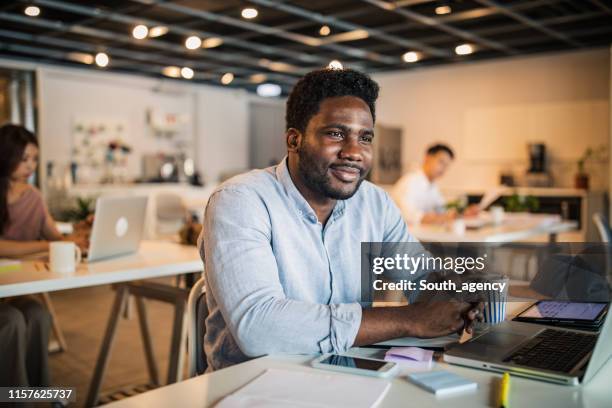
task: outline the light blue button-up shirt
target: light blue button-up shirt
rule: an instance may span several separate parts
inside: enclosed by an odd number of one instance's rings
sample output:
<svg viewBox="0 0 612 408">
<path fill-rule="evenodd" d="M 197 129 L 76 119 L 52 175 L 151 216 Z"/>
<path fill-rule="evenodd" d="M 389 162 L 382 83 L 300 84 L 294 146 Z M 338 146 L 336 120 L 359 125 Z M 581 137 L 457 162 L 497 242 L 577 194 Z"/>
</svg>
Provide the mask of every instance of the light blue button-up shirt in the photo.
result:
<svg viewBox="0 0 612 408">
<path fill-rule="evenodd" d="M 262 170 L 255 170 L 233 178 L 219 186 L 209 199 L 200 244 L 200 252 L 204 260 L 209 316 L 206 321 L 205 350 L 210 369 L 218 369 L 259 356 L 275 353 L 308 354 L 345 351 L 353 345 L 361 322 L 361 242 L 414 242 L 395 204 L 381 188 L 364 180 L 354 196 L 346 200 L 338 200 L 325 227 L 319 222 L 315 213 L 293 183 L 285 159 L 278 165 Z"/>
</svg>

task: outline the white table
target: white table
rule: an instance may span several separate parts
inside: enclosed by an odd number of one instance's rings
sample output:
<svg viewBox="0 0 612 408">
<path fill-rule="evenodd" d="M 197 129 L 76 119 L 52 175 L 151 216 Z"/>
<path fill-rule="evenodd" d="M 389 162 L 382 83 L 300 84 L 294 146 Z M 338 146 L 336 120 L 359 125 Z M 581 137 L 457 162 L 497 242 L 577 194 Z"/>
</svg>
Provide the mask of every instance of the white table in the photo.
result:
<svg viewBox="0 0 612 408">
<path fill-rule="evenodd" d="M 170 406 L 202 408 L 212 406 L 225 396 L 241 388 L 269 368 L 280 368 L 288 370 L 315 370 L 307 365 L 314 356 L 267 356 L 157 389 L 107 405 L 109 408 L 166 407 Z M 612 393 L 610 389 L 612 374 L 612 359 L 601 370 L 589 384 L 575 387 L 559 385 L 516 377 L 512 378 L 510 401 L 512 407 L 573 407 L 608 408 L 612 406 Z M 444 369 L 471 379 L 478 383 L 478 391 L 444 398 L 437 398 L 432 394 L 417 387 L 401 376 L 392 380 L 392 386 L 380 405 L 381 408 L 390 407 L 466 407 L 473 408 L 498 406 L 497 384 L 502 375 L 486 371 L 460 367 L 440 362 L 434 364 L 433 369 Z M 356 355 L 369 356 L 381 354 L 381 350 L 369 348 L 353 348 L 350 353 Z M 525 307 L 525 303 L 509 303 L 509 314 L 514 314 Z"/>
<path fill-rule="evenodd" d="M 489 225 L 474 229 L 467 229 L 464 234 L 455 234 L 444 225 L 426 225 L 410 226 L 409 231 L 419 240 L 425 242 L 472 242 L 505 243 L 521 241 L 547 234 L 552 242 L 556 239 L 557 234 L 577 229 L 577 223 L 573 221 L 565 221 L 554 215 L 538 214 L 518 214 L 506 213 L 503 223 L 499 225 Z"/>
<path fill-rule="evenodd" d="M 109 284 L 118 284 L 117 291 L 94 371 L 87 401 L 88 407 L 96 404 L 104 373 L 109 357 L 120 314 L 126 307 L 130 293 L 135 295 L 142 336 L 145 344 L 144 351 L 150 376 L 153 384 L 159 384 L 157 368 L 153 354 L 146 315 L 146 311 L 142 297 L 150 297 L 173 304 L 175 308 L 175 312 L 168 373 L 168 383 L 176 381 L 182 371 L 182 353 L 184 341 L 184 313 L 188 290 L 151 283 L 140 285 L 130 284 L 134 281 L 179 275 L 203 270 L 203 266 L 197 247 L 164 241 L 143 241 L 137 253 L 101 261 L 79 264 L 75 273 L 69 274 L 56 273 L 49 271 L 47 262 L 36 260 L 22 261 L 20 269 L 0 273 L 0 298 Z"/>
<path fill-rule="evenodd" d="M 202 270 L 203 266 L 197 248 L 192 246 L 185 246 L 170 242 L 160 241 L 143 241 L 138 252 L 134 254 L 91 263 L 81 263 L 74 274 L 63 274 L 50 272 L 45 266 L 46 262 L 34 260 L 23 261 L 20 269 L 0 273 L 0 298 L 14 296 L 109 284 L 178 275 Z"/>
</svg>

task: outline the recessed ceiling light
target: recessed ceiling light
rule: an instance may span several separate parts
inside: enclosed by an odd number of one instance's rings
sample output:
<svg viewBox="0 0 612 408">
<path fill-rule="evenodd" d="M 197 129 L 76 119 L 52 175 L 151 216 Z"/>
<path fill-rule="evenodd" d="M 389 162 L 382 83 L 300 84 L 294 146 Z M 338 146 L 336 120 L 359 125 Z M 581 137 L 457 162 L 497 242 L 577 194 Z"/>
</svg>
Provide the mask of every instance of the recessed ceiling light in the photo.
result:
<svg viewBox="0 0 612 408">
<path fill-rule="evenodd" d="M 259 96 L 264 97 L 275 97 L 280 95 L 282 91 L 281 87 L 279 85 L 270 83 L 264 83 L 266 84 L 262 84 L 258 85 L 256 91 Z"/>
<path fill-rule="evenodd" d="M 419 56 L 418 53 L 411 51 L 412 52 L 407 52 L 403 54 L 402 59 L 406 62 L 411 63 L 416 62 L 419 60 Z"/>
<path fill-rule="evenodd" d="M 333 60 L 328 64 L 328 68 L 331 69 L 343 70 L 343 66 L 341 62 L 337 60 Z"/>
<path fill-rule="evenodd" d="M 194 76 L 194 70 L 188 67 L 183 67 L 180 72 L 181 72 L 181 76 L 186 79 L 192 79 Z"/>
<path fill-rule="evenodd" d="M 222 76 L 221 81 L 222 84 L 227 85 L 231 83 L 233 81 L 234 77 L 233 73 L 228 73 L 230 72 L 226 73 Z"/>
<path fill-rule="evenodd" d="M 331 32 L 330 26 L 324 25 L 320 28 L 319 33 L 322 36 L 328 36 Z"/>
<path fill-rule="evenodd" d="M 461 44 L 455 48 L 455 53 L 459 55 L 468 55 L 472 53 L 473 53 L 474 50 L 472 45 L 468 44 Z"/>
<path fill-rule="evenodd" d="M 133 28 L 132 34 L 134 38 L 139 39 L 143 39 L 147 37 L 149 31 L 146 25 L 138 25 Z"/>
<path fill-rule="evenodd" d="M 257 17 L 258 13 L 257 9 L 253 8 L 244 8 L 241 12 L 242 17 L 246 19 L 252 19 L 256 17 Z"/>
<path fill-rule="evenodd" d="M 188 49 L 193 50 L 200 48 L 202 44 L 202 40 L 197 36 L 191 36 L 186 39 L 185 43 L 185 47 Z"/>
<path fill-rule="evenodd" d="M 109 57 L 106 53 L 102 52 L 100 52 L 96 54 L 95 59 L 95 63 L 100 67 L 106 67 L 109 63 Z"/>
<path fill-rule="evenodd" d="M 202 47 L 205 48 L 214 48 L 219 46 L 224 43 L 222 38 L 214 37 L 213 37 L 205 39 L 202 43 Z"/>
<path fill-rule="evenodd" d="M 168 27 L 164 26 L 155 26 L 149 30 L 149 37 L 153 38 L 158 37 L 165 35 L 168 31 Z"/>
<path fill-rule="evenodd" d="M 169 77 L 175 78 L 179 78 L 181 75 L 181 68 L 180 68 L 176 66 L 168 66 L 162 69 L 162 74 Z"/>
<path fill-rule="evenodd" d="M 40 15 L 40 8 L 36 6 L 29 6 L 24 9 L 24 14 L 31 17 L 35 17 L 39 15 Z"/>
<path fill-rule="evenodd" d="M 267 75 L 261 73 L 257 73 L 250 76 L 249 80 L 254 83 L 260 83 L 264 82 L 267 78 Z"/>
<path fill-rule="evenodd" d="M 447 5 L 442 5 L 444 6 L 439 6 L 435 8 L 435 12 L 437 15 L 441 15 L 450 14 L 452 11 L 451 7 Z"/>
</svg>

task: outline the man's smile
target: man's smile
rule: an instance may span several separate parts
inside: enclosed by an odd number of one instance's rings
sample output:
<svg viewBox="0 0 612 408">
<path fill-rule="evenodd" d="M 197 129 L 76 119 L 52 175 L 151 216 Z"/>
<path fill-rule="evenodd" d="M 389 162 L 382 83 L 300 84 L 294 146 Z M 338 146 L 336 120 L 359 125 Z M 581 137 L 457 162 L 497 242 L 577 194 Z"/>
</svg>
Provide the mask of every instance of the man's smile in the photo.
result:
<svg viewBox="0 0 612 408">
<path fill-rule="evenodd" d="M 359 179 L 361 175 L 361 170 L 355 166 L 347 165 L 333 165 L 335 166 L 330 166 L 330 170 L 335 177 L 341 181 L 347 183 L 351 183 Z"/>
</svg>

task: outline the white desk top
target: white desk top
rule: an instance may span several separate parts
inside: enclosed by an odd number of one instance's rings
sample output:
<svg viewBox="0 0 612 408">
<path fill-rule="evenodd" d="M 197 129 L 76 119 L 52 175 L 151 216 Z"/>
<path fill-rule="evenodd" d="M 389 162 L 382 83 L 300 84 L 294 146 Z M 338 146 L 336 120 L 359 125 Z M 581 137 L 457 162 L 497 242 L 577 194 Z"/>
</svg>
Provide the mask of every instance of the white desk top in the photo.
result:
<svg viewBox="0 0 612 408">
<path fill-rule="evenodd" d="M 577 229 L 577 223 L 573 221 L 564 221 L 557 218 L 558 217 L 536 214 L 513 214 L 507 213 L 502 224 L 497 226 L 491 225 L 476 229 L 469 229 L 462 235 L 456 234 L 448 230 L 445 226 L 437 225 L 428 225 L 410 226 L 409 231 L 419 240 L 425 242 L 480 242 L 501 243 L 514 242 L 531 238 L 536 236 L 570 231 Z"/>
<path fill-rule="evenodd" d="M 14 296 L 100 285 L 169 276 L 185 273 L 202 271 L 203 267 L 197 248 L 193 246 L 186 246 L 171 242 L 157 241 L 143 241 L 138 253 L 91 263 L 81 263 L 74 274 L 63 274 L 50 272 L 45 267 L 45 262 L 31 260 L 22 262 L 20 269 L 7 272 L 0 272 L 0 298 Z"/>
<path fill-rule="evenodd" d="M 225 396 L 236 391 L 269 368 L 280 368 L 288 370 L 315 370 L 309 366 L 309 361 L 315 356 L 267 356 L 221 370 L 157 389 L 108 405 L 109 408 L 163 407 L 169 406 L 202 408 L 212 406 Z M 601 370 L 589 384 L 575 387 L 559 385 L 516 377 L 512 378 L 510 401 L 512 407 L 571 407 L 608 408 L 612 406 L 612 394 L 610 390 L 610 378 L 612 378 L 612 359 Z M 440 398 L 414 385 L 401 376 L 392 380 L 392 386 L 380 405 L 381 408 L 390 407 L 468 407 L 473 408 L 498 406 L 497 384 L 502 375 L 486 371 L 455 366 L 442 362 L 434 364 L 433 369 L 442 369 L 454 372 L 478 383 L 478 388 L 475 392 Z M 351 354 L 370 356 L 382 352 L 378 349 L 366 348 L 353 348 Z M 525 302 L 509 303 L 509 313 L 524 309 Z"/>
</svg>

